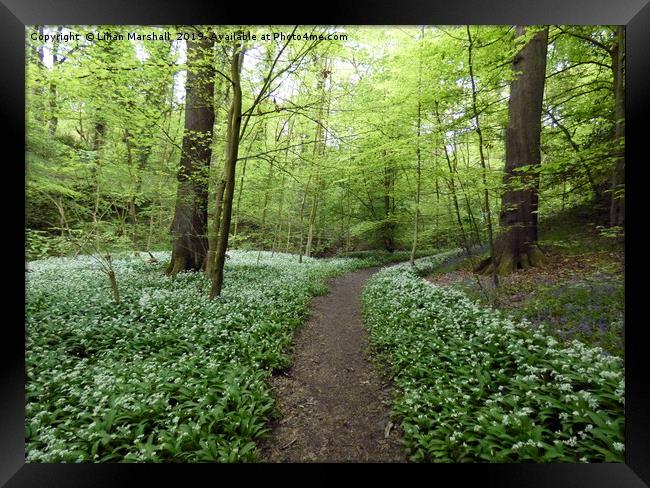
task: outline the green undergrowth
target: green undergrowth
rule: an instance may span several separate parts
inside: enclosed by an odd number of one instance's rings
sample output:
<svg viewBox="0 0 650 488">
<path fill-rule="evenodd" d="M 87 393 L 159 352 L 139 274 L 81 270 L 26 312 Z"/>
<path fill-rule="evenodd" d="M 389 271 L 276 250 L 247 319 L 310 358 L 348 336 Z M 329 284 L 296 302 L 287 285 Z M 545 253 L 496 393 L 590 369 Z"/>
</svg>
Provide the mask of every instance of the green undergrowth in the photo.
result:
<svg viewBox="0 0 650 488">
<path fill-rule="evenodd" d="M 209 281 L 200 273 L 181 273 L 173 279 L 162 274 L 170 253 L 154 253 L 159 263 L 150 264 L 148 256 L 123 253 L 112 256 L 123 302 L 113 303 L 109 281 L 92 257 L 54 258 L 29 263 L 26 278 L 26 454 L 28 462 L 177 462 L 254 461 L 260 458 L 255 441 L 267 433 L 274 402 L 267 381 L 273 370 L 286 368 L 290 363 L 289 353 L 294 330 L 307 319 L 311 297 L 327 291 L 326 279 L 356 269 L 384 264 L 385 258 L 380 252 L 359 258 L 319 260 L 307 258 L 300 265 L 294 255 L 236 251 L 229 251 L 222 297 L 212 301 L 208 299 Z"/>
<path fill-rule="evenodd" d="M 512 311 L 513 316 L 520 319 L 527 319 L 535 323 L 549 323 L 548 329 L 564 343 L 575 338 L 587 344 L 601 347 L 609 353 L 620 357 L 624 357 L 624 276 L 599 272 L 581 278 L 550 286 L 539 286 L 533 297 L 520 307 Z"/>
<path fill-rule="evenodd" d="M 624 462 L 624 372 L 622 359 L 605 354 L 601 348 L 587 346 L 577 340 L 563 347 L 542 326 L 535 330 L 524 320 L 515 320 L 500 311 L 481 306 L 456 289 L 433 285 L 421 279 L 450 258 L 448 253 L 418 260 L 416 267 L 398 265 L 381 271 L 371 278 L 363 292 L 364 317 L 378 361 L 385 366 L 397 387 L 392 409 L 401 422 L 404 442 L 412 461 L 466 462 Z"/>
<path fill-rule="evenodd" d="M 542 266 L 519 271 L 499 278 L 499 287 L 495 288 L 490 276 L 477 277 L 471 269 L 489 253 L 470 259 L 461 259 L 435 269 L 431 277 L 434 282 L 459 289 L 470 298 L 488 306 L 495 306 L 511 315 L 515 320 L 528 320 L 534 327 L 540 324 L 546 324 L 546 331 L 563 344 L 568 344 L 576 338 L 589 346 L 600 346 L 610 354 L 624 357 L 624 322 L 625 310 L 624 251 L 619 233 L 615 228 L 604 228 L 581 221 L 573 214 L 567 214 L 545 223 L 540 244 L 545 257 Z"/>
</svg>

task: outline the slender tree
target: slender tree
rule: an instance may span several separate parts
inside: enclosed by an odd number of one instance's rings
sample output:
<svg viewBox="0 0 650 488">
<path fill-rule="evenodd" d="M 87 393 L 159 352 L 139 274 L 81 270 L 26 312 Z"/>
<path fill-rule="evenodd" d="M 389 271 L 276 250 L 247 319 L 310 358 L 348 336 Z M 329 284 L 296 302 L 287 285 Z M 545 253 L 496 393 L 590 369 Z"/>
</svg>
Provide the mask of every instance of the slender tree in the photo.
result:
<svg viewBox="0 0 650 488">
<path fill-rule="evenodd" d="M 245 51 L 241 45 L 235 44 L 231 61 L 230 80 L 232 91 L 232 99 L 227 124 L 226 155 L 223 180 L 225 184 L 223 195 L 222 212 L 215 253 L 215 262 L 210 299 L 219 296 L 222 290 L 225 259 L 230 230 L 235 182 L 235 169 L 238 156 L 242 118 L 242 95 L 240 75 Z"/>
<path fill-rule="evenodd" d="M 422 102 L 421 97 L 422 93 L 422 49 L 421 44 L 418 50 L 419 57 L 418 68 L 417 101 L 417 117 L 416 126 L 417 130 L 416 149 L 416 181 L 415 204 L 415 213 L 414 220 L 413 239 L 410 259 L 410 263 L 413 267 L 417 250 L 418 233 L 420 222 L 420 208 L 421 186 L 421 148 L 422 116 Z M 420 35 L 420 44 L 424 41 L 424 26 L 421 26 Z"/>
<path fill-rule="evenodd" d="M 393 253 L 395 249 L 395 243 L 394 234 L 397 223 L 394 216 L 395 206 L 395 191 L 394 193 L 396 172 L 392 162 L 387 161 L 387 151 L 383 150 L 383 157 L 386 162 L 384 166 L 383 193 L 384 210 L 383 233 L 384 247 L 389 253 Z"/>
<path fill-rule="evenodd" d="M 172 224 L 173 244 L 171 261 L 167 269 L 168 274 L 174 275 L 182 271 L 199 270 L 203 266 L 208 246 L 207 233 L 208 172 L 210 163 L 214 117 L 213 101 L 215 72 L 212 51 L 214 41 L 206 37 L 199 41 L 187 41 L 187 61 L 188 65 L 186 86 L 185 109 L 185 130 L 183 136 L 180 166 L 177 175 L 178 184 L 174 217 Z"/>
<path fill-rule="evenodd" d="M 482 174 L 484 203 L 487 220 L 487 226 L 490 255 L 494 256 L 495 252 L 492 220 L 487 179 L 487 170 L 486 159 L 484 153 L 484 146 L 483 133 L 481 129 L 477 100 L 477 91 L 474 73 L 473 52 L 474 43 L 472 37 L 470 26 L 466 26 L 469 44 L 468 49 L 468 63 L 472 92 L 472 110 L 475 123 L 475 129 L 478 136 L 479 142 L 478 148 L 482 170 Z M 496 271 L 496 267 L 492 266 L 492 277 L 494 285 L 498 287 L 498 275 Z M 468 211 L 471 211 L 469 204 Z"/>
</svg>

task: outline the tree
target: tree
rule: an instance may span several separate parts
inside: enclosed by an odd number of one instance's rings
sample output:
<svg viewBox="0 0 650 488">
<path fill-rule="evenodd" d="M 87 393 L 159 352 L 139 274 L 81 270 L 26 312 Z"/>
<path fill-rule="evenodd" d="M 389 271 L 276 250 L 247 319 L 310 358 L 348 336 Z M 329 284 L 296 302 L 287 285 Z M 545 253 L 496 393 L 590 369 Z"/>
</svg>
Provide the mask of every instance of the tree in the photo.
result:
<svg viewBox="0 0 650 488">
<path fill-rule="evenodd" d="M 302 61 L 309 52 L 318 45 L 318 40 L 307 42 L 298 51 L 293 59 L 289 59 L 284 67 L 276 70 L 276 66 L 290 43 L 292 36 L 288 36 L 287 40 L 277 52 L 262 80 L 261 87 L 247 111 L 242 110 L 241 72 L 245 49 L 243 45 L 238 42 L 233 46 L 233 52 L 230 65 L 230 77 L 220 73 L 230 84 L 233 94 L 227 122 L 226 155 L 223 176 L 224 185 L 223 190 L 223 196 L 218 203 L 221 207 L 220 222 L 215 227 L 219 229 L 214 256 L 214 267 L 210 299 L 220 296 L 222 290 L 225 260 L 229 237 L 234 195 L 236 164 L 239 158 L 239 146 L 245 134 L 251 119 L 256 111 L 261 114 L 257 109 L 270 92 L 279 87 L 271 85 L 281 76 L 289 71 Z M 297 26 L 293 28 L 292 35 L 297 30 Z"/>
<path fill-rule="evenodd" d="M 423 26 L 395 29 L 344 28 L 355 36 L 339 42 L 245 41 L 246 61 L 240 68 L 241 118 L 237 139 L 232 133 L 233 78 L 232 73 L 233 42 L 209 48 L 183 42 L 84 41 L 84 32 L 97 32 L 98 27 L 41 26 L 41 34 L 81 33 L 77 42 L 42 42 L 28 36 L 27 94 L 27 226 L 30 232 L 57 242 L 45 253 L 66 254 L 71 235 L 96 234 L 104 253 L 116 246 L 126 249 L 168 249 L 171 225 L 174 248 L 169 273 L 204 268 L 212 282 L 228 247 L 293 252 L 297 259 L 365 249 L 410 250 L 412 256 L 441 247 L 471 248 L 498 240 L 497 205 L 515 222 L 528 222 L 516 216 L 517 200 L 528 191 L 531 229 L 537 214 L 542 220 L 577 206 L 588 205 L 595 222 L 622 225 L 624 212 L 623 97 L 624 75 L 623 30 L 613 26 L 554 26 L 549 29 L 543 105 L 539 146 L 544 162 L 526 155 L 516 142 L 534 107 L 518 87 L 527 77 L 517 76 L 509 108 L 512 61 L 539 29 L 531 28 L 513 44 L 514 26 Z M 517 104 L 530 113 L 511 117 L 508 141 L 503 133 Z M 199 117 L 212 109 L 214 122 L 198 127 Z M 532 264 L 527 250 L 521 263 L 518 256 L 511 269 Z M 517 72 L 526 67 L 526 48 L 518 54 Z M 117 29 L 148 33 L 151 29 L 131 26 Z M 500 227 L 504 235 L 510 224 L 504 216 Z M 236 167 L 236 183 L 225 189 Z"/>
<path fill-rule="evenodd" d="M 494 269 L 500 274 L 506 274 L 517 269 L 540 265 L 542 261 L 542 254 L 538 244 L 538 203 L 539 177 L 537 171 L 541 162 L 540 147 L 542 106 L 544 90 L 548 36 L 548 27 L 537 31 L 515 56 L 512 65 L 514 77 L 511 83 L 508 113 L 509 119 L 506 135 L 506 163 L 504 177 L 504 192 L 502 196 L 502 209 L 500 217 L 501 234 L 496 239 L 492 256 L 480 263 L 477 270 L 487 274 Z M 523 26 L 517 26 L 516 35 L 520 38 L 525 35 L 528 29 Z"/>
<path fill-rule="evenodd" d="M 174 275 L 181 271 L 199 270 L 204 264 L 207 251 L 207 235 L 208 172 L 211 156 L 212 136 L 214 117 L 213 97 L 215 72 L 212 51 L 214 41 L 206 37 L 199 41 L 187 40 L 187 58 L 188 62 L 185 105 L 185 129 L 183 137 L 180 164 L 177 176 L 178 184 L 174 218 L 172 224 L 173 243 L 171 261 L 167 270 L 168 274 Z"/>
<path fill-rule="evenodd" d="M 421 47 L 418 51 L 419 55 L 418 70 L 417 99 L 417 117 L 416 126 L 417 130 L 416 151 L 416 181 L 415 204 L 415 210 L 412 247 L 410 258 L 410 265 L 414 265 L 417 249 L 418 234 L 420 222 L 421 173 L 421 143 L 422 121 L 422 70 Z M 420 32 L 420 40 L 419 44 L 422 44 L 424 37 L 424 26 L 422 26 Z"/>
<path fill-rule="evenodd" d="M 610 225 L 615 226 L 620 226 L 624 225 L 624 193 L 623 195 L 624 181 L 625 155 L 624 148 L 625 126 L 625 111 L 624 64 L 625 60 L 624 53 L 625 40 L 624 37 L 625 33 L 624 26 L 618 26 L 612 56 L 613 61 L 615 104 L 614 116 L 615 128 L 614 141 L 616 145 L 615 154 L 615 165 L 612 173 L 611 186 L 610 221 Z"/>
<path fill-rule="evenodd" d="M 487 220 L 488 239 L 490 254 L 495 256 L 491 210 L 490 207 L 488 186 L 487 179 L 487 170 L 486 159 L 484 153 L 484 144 L 477 103 L 477 92 L 473 64 L 473 41 L 469 24 L 466 28 L 468 37 L 468 65 L 471 84 L 472 100 L 472 112 L 475 123 L 475 129 L 478 136 L 478 147 L 482 172 L 482 180 L 484 188 L 484 203 Z M 492 266 L 492 276 L 494 285 L 498 287 L 498 275 L 496 271 L 496 267 Z"/>
<path fill-rule="evenodd" d="M 225 258 L 229 237 L 235 181 L 235 170 L 238 156 L 242 118 L 242 94 L 240 77 L 244 54 L 243 46 L 236 44 L 234 49 L 231 61 L 230 81 L 233 94 L 227 122 L 227 136 L 226 157 L 223 178 L 225 185 L 223 192 L 222 202 L 217 202 L 223 206 L 216 245 L 214 273 L 210 297 L 213 298 L 220 295 L 223 283 L 223 277 Z"/>
</svg>

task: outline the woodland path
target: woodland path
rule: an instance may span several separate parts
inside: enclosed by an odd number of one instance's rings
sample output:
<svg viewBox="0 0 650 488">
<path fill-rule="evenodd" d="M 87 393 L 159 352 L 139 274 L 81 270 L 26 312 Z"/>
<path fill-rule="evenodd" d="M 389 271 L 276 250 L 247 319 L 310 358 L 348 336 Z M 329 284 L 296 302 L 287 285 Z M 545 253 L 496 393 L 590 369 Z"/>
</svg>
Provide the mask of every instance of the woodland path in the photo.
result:
<svg viewBox="0 0 650 488">
<path fill-rule="evenodd" d="M 389 423 L 389 387 L 368 359 L 368 338 L 362 322 L 360 296 L 364 282 L 380 268 L 370 268 L 346 274 L 330 281 L 328 294 L 312 299 L 310 319 L 297 332 L 294 339 L 293 365 L 288 371 L 275 375 L 271 381 L 277 395 L 280 418 L 273 423 L 271 436 L 265 440 L 261 447 L 263 460 L 270 462 L 406 462 L 406 457 L 399 441 L 399 428 Z"/>
</svg>

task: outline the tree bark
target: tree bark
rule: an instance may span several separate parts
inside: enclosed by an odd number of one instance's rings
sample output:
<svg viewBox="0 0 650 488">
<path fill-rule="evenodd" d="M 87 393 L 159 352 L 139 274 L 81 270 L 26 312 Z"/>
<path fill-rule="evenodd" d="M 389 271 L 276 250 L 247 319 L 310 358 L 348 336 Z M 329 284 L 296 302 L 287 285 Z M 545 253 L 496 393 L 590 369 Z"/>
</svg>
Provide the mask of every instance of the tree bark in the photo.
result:
<svg viewBox="0 0 650 488">
<path fill-rule="evenodd" d="M 493 270 L 499 274 L 507 274 L 517 269 L 540 265 L 542 261 L 542 254 L 538 244 L 538 229 L 537 220 L 539 177 L 537 171 L 541 161 L 540 148 L 541 116 L 545 77 L 548 36 L 548 27 L 535 34 L 516 56 L 512 63 L 515 76 L 511 84 L 509 104 L 509 122 L 506 138 L 506 164 L 504 178 L 504 189 L 500 219 L 501 232 L 494 244 L 494 250 L 490 257 L 479 264 L 476 269 L 484 274 L 491 274 Z M 526 29 L 522 26 L 517 26 L 517 36 L 523 36 Z"/>
<path fill-rule="evenodd" d="M 265 245 L 267 230 L 267 222 L 268 207 L 270 196 L 270 190 L 272 185 L 273 171 L 273 167 L 271 163 L 269 163 L 269 169 L 265 186 L 264 200 L 262 214 L 260 230 L 261 236 L 259 243 L 259 247 L 257 259 L 258 264 L 261 257 L 261 252 L 265 249 Z"/>
<path fill-rule="evenodd" d="M 280 198 L 279 207 L 277 215 L 277 221 L 276 234 L 274 240 L 272 252 L 272 257 L 276 251 L 279 252 L 280 244 L 280 237 L 282 226 L 282 216 L 285 194 L 285 187 L 286 173 L 283 172 L 282 178 Z M 293 133 L 294 120 L 293 119 L 289 125 L 286 144 L 287 144 L 284 155 L 285 164 L 288 164 L 289 147 Z M 281 131 L 276 141 L 279 141 L 281 136 Z M 287 215 L 287 220 L 289 220 L 289 215 Z M 275 246 L 277 241 L 277 247 Z"/>
<path fill-rule="evenodd" d="M 286 175 L 283 172 L 281 183 L 280 195 L 279 202 L 279 206 L 276 219 L 276 232 L 275 230 L 272 246 L 272 252 L 271 257 L 273 257 L 276 252 L 279 245 L 280 234 L 282 225 L 282 214 L 284 202 L 285 184 Z"/>
<path fill-rule="evenodd" d="M 113 270 L 109 270 L 111 271 L 108 271 L 108 275 L 111 285 L 114 300 L 116 304 L 120 304 L 121 302 L 116 276 Z"/>
<path fill-rule="evenodd" d="M 243 193 L 246 172 L 246 168 L 247 160 L 244 160 L 242 170 L 239 187 L 236 206 L 235 211 L 235 220 L 233 233 L 233 237 L 236 237 L 238 233 L 238 228 L 240 217 L 240 211 L 241 197 Z"/>
<path fill-rule="evenodd" d="M 174 218 L 172 224 L 173 244 L 171 261 L 166 272 L 172 276 L 182 271 L 199 271 L 204 263 L 208 246 L 207 235 L 208 174 L 210 164 L 214 116 L 213 100 L 215 71 L 212 55 L 214 41 L 206 38 L 200 41 L 187 41 L 187 54 L 188 64 L 185 106 L 185 129 L 183 137 L 180 167 L 177 176 L 178 184 Z"/>
<path fill-rule="evenodd" d="M 314 230 L 315 226 L 319 200 L 320 198 L 321 181 L 320 172 L 317 175 L 317 182 L 315 186 L 315 191 L 312 200 L 312 204 L 309 217 L 309 223 L 307 239 L 305 253 L 306 257 L 311 257 L 312 253 L 312 246 Z"/>
<path fill-rule="evenodd" d="M 321 171 L 320 167 L 325 150 L 325 143 L 326 133 L 323 126 L 324 119 L 328 118 L 325 114 L 326 94 L 325 83 L 330 72 L 328 69 L 328 60 L 325 58 L 319 63 L 320 75 L 318 79 L 317 89 L 320 93 L 320 98 L 314 138 L 314 145 L 313 156 L 317 166 L 316 180 L 309 217 L 309 223 L 305 254 L 307 257 L 311 257 L 313 237 L 315 228 L 317 214 L 322 187 Z M 329 106 L 326 111 L 329 113 Z"/>
<path fill-rule="evenodd" d="M 285 252 L 289 253 L 290 248 L 291 236 L 291 225 L 292 221 L 290 218 L 289 213 L 289 209 L 287 212 L 288 227 L 287 230 L 287 239 Z"/>
<path fill-rule="evenodd" d="M 208 242 L 208 251 L 206 257 L 205 274 L 208 279 L 213 280 L 215 276 L 215 268 L 216 250 L 219 233 L 223 203 L 223 198 L 226 185 L 225 176 L 225 166 L 221 170 L 221 174 L 218 180 L 214 196 L 215 202 L 212 218 L 212 228 L 209 233 Z M 226 119 L 226 127 L 229 128 L 231 123 L 233 107 L 230 98 L 230 86 L 226 91 L 224 102 L 227 106 L 230 101 L 230 105 Z"/>
<path fill-rule="evenodd" d="M 213 228 L 208 240 L 208 251 L 206 256 L 205 273 L 206 277 L 212 280 L 215 276 L 215 265 L 217 241 L 218 241 L 221 218 L 224 191 L 226 186 L 225 176 L 223 174 L 219 179 L 215 193 L 215 205 L 213 217 Z"/>
<path fill-rule="evenodd" d="M 393 253 L 395 249 L 394 234 L 396 223 L 394 220 L 394 195 L 395 171 L 391 163 L 384 165 L 384 221 L 382 231 L 383 231 L 384 247 L 389 253 Z M 385 150 L 383 151 L 384 159 L 386 160 L 387 155 Z"/>
<path fill-rule="evenodd" d="M 104 145 L 107 129 L 106 125 L 102 120 L 95 123 L 92 145 L 94 156 L 93 166 L 91 168 L 91 178 L 93 181 L 95 200 L 93 210 L 93 222 L 97 224 L 97 217 L 99 212 L 100 198 L 99 169 L 101 162 L 101 152 Z"/>
<path fill-rule="evenodd" d="M 305 187 L 303 196 L 301 204 L 300 215 L 300 233 L 299 256 L 299 263 L 302 263 L 303 259 L 303 252 L 304 230 L 304 214 L 305 206 L 312 177 L 312 172 L 310 171 L 309 177 L 307 183 Z"/>
<path fill-rule="evenodd" d="M 235 182 L 235 172 L 238 155 L 242 117 L 242 93 L 240 81 L 240 76 L 244 53 L 240 46 L 235 46 L 231 62 L 231 82 L 233 95 L 227 134 L 227 147 L 224 174 L 225 186 L 223 200 L 222 214 L 215 254 L 215 268 L 210 297 L 214 298 L 220 295 L 222 291 L 225 259 L 230 230 Z"/>
</svg>

